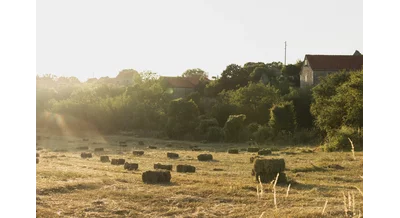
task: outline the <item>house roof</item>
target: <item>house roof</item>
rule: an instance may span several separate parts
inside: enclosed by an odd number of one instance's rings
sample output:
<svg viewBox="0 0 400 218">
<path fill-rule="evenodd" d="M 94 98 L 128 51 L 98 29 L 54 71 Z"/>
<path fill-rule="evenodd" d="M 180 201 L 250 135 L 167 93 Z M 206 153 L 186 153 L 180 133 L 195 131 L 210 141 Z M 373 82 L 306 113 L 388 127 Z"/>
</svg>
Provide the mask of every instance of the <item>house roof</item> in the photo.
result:
<svg viewBox="0 0 400 218">
<path fill-rule="evenodd" d="M 362 69 L 363 63 L 363 56 L 361 55 L 306 55 L 306 59 L 308 60 L 309 64 L 313 70 L 344 70 L 342 69 L 351 70 L 358 70 Z"/>
<path fill-rule="evenodd" d="M 168 82 L 169 86 L 175 88 L 194 88 L 198 83 L 197 81 L 197 84 L 192 83 L 188 78 L 180 77 L 163 77 L 161 78 Z"/>
</svg>

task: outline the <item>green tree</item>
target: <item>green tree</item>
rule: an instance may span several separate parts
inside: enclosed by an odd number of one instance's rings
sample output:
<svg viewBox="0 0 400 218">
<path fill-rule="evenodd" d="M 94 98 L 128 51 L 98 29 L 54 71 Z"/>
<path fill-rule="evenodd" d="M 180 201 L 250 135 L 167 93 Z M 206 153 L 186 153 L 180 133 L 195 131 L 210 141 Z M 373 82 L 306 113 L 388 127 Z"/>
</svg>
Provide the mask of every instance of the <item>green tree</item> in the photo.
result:
<svg viewBox="0 0 400 218">
<path fill-rule="evenodd" d="M 168 119 L 166 129 L 167 134 L 170 138 L 175 139 L 181 139 L 187 134 L 193 133 L 197 125 L 199 112 L 196 104 L 192 101 L 186 101 L 180 98 L 170 102 L 168 110 Z"/>
<path fill-rule="evenodd" d="M 189 69 L 185 71 L 182 75 L 182 77 L 188 77 L 197 76 L 201 77 L 208 78 L 208 72 L 207 74 L 204 70 L 197 68 L 193 68 L 195 69 Z"/>
<path fill-rule="evenodd" d="M 271 118 L 269 121 L 269 126 L 277 133 L 283 131 L 285 131 L 293 133 L 296 128 L 297 122 L 296 124 L 296 120 L 293 103 L 291 102 L 283 102 L 273 106 L 270 111 L 270 114 Z"/>
</svg>

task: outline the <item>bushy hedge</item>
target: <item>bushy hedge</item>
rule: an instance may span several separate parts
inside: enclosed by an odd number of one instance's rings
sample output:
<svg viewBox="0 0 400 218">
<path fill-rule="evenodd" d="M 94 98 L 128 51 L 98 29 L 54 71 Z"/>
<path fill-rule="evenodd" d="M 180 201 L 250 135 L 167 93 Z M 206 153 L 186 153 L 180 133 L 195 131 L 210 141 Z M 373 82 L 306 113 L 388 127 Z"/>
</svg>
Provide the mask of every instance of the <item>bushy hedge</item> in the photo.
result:
<svg viewBox="0 0 400 218">
<path fill-rule="evenodd" d="M 323 146 L 323 150 L 328 152 L 335 151 L 350 151 L 352 148 L 349 139 L 350 138 L 354 144 L 355 150 L 361 150 L 363 145 L 362 133 L 362 129 L 359 130 L 351 127 L 346 126 L 342 126 L 340 129 L 331 131 L 327 135 L 325 144 Z"/>
<path fill-rule="evenodd" d="M 224 126 L 225 140 L 231 142 L 237 142 L 242 138 L 240 135 L 244 128 L 244 122 L 246 118 L 246 116 L 242 114 L 238 115 L 230 115 Z"/>
<path fill-rule="evenodd" d="M 296 128 L 296 120 L 293 103 L 291 102 L 282 102 L 282 103 L 274 105 L 270 110 L 270 117 L 269 126 L 274 129 L 275 132 L 277 133 L 281 131 L 286 131 L 291 132 L 293 133 Z"/>
</svg>

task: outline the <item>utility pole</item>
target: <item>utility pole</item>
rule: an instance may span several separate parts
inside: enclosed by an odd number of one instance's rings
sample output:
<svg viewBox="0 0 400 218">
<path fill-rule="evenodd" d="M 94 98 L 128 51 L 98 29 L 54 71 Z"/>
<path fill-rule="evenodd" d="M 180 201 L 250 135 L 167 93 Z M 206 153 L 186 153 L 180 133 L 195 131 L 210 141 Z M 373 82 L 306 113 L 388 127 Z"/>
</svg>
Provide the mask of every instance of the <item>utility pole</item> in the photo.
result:
<svg viewBox="0 0 400 218">
<path fill-rule="evenodd" d="M 287 44 L 285 40 L 285 49 L 284 62 L 285 67 L 286 65 L 286 52 Z"/>
</svg>

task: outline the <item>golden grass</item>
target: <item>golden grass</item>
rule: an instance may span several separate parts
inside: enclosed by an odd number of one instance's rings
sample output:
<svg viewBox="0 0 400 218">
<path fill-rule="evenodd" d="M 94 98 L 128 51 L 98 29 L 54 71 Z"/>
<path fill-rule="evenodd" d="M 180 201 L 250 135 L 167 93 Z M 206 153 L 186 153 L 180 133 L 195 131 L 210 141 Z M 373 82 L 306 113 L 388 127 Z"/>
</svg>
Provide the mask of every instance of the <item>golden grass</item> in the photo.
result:
<svg viewBox="0 0 400 218">
<path fill-rule="evenodd" d="M 306 153 L 294 148 L 277 148 L 281 151 L 272 152 L 285 160 L 287 169 L 285 173 L 291 180 L 289 185 L 259 184 L 251 174 L 252 165 L 248 161 L 253 154 L 245 152 L 233 155 L 226 152 L 229 147 L 249 147 L 243 144 L 205 144 L 176 141 L 166 141 L 117 135 L 113 136 L 88 137 L 90 142 L 85 142 L 80 138 L 74 138 L 63 136 L 51 136 L 40 141 L 39 146 L 44 148 L 40 152 L 40 163 L 36 165 L 37 169 L 36 179 L 37 193 L 37 217 L 201 217 L 321 217 L 321 206 L 329 200 L 329 205 L 324 212 L 324 217 L 344 217 L 342 193 L 347 193 L 357 189 L 361 192 L 363 184 L 359 176 L 363 174 L 362 161 L 362 152 L 355 152 L 356 161 L 349 161 L 350 153 L 326 153 L 320 152 Z M 144 171 L 153 169 L 153 163 L 173 164 L 171 184 L 165 185 L 150 185 L 142 183 L 141 176 Z M 125 158 L 128 162 L 139 163 L 139 171 L 125 171 L 123 167 L 100 162 L 100 155 L 108 155 L 112 158 Z M 75 147 L 87 145 L 93 151 L 95 147 L 104 147 L 106 151 L 97 153 L 90 159 L 82 159 Z M 351 193 L 351 211 L 357 211 L 357 215 L 362 215 L 363 201 L 362 194 Z M 175 172 L 177 164 L 188 164 L 196 166 L 196 173 L 179 173 Z M 208 162 L 199 162 L 196 157 L 202 153 L 211 153 L 216 161 Z M 327 170 L 303 171 L 293 172 L 292 169 L 309 167 L 311 162 Z M 128 140 L 127 152 L 120 154 L 118 144 L 122 140 Z M 180 159 L 168 159 L 166 153 L 171 151 L 179 153 Z M 133 156 L 131 150 L 145 150 L 144 156 Z M 195 144 L 205 151 L 190 151 L 189 146 Z M 331 164 L 338 164 L 344 167 L 342 170 L 327 168 Z M 54 152 L 54 149 L 67 149 L 67 152 Z M 158 149 L 146 149 L 150 145 L 156 145 Z M 145 141 L 144 147 L 137 144 L 139 140 Z M 165 147 L 167 143 L 173 144 L 172 148 Z M 224 171 L 213 171 L 214 168 L 220 168 Z M 272 189 L 273 193 L 264 191 Z M 102 144 L 91 144 L 96 141 Z M 256 199 L 259 193 L 264 193 Z M 272 146 L 259 146 L 265 148 Z"/>
</svg>

